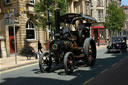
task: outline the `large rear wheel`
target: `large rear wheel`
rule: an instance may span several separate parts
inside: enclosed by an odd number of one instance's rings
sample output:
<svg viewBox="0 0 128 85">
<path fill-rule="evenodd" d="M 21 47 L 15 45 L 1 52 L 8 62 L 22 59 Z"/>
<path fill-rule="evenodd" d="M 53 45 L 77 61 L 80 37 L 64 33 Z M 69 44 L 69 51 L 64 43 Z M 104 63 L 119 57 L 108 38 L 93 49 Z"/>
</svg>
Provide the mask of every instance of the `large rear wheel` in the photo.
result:
<svg viewBox="0 0 128 85">
<path fill-rule="evenodd" d="M 39 58 L 39 67 L 41 72 L 48 72 L 50 70 L 52 62 L 51 60 L 50 53 L 48 52 L 44 52 Z"/>
<path fill-rule="evenodd" d="M 88 66 L 93 66 L 95 64 L 96 56 L 96 45 L 95 41 L 91 38 L 87 38 L 84 42 L 83 48 L 84 48 L 85 61 Z"/>
</svg>

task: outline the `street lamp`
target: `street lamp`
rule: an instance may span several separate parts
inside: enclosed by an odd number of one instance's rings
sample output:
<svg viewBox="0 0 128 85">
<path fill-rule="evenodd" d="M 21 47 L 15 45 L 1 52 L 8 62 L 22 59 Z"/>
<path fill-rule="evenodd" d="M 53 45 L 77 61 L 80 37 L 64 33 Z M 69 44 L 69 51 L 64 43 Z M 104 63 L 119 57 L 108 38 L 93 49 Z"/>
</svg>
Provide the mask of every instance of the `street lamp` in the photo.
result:
<svg viewBox="0 0 128 85">
<path fill-rule="evenodd" d="M 48 29 L 50 29 L 50 11 L 49 4 L 49 0 L 47 1 L 48 13 Z"/>
<path fill-rule="evenodd" d="M 47 0 L 48 13 L 48 21 L 47 25 L 48 23 L 48 28 L 50 31 L 51 32 L 53 31 L 50 29 L 51 22 L 50 21 L 50 12 L 49 3 L 50 5 L 49 0 Z M 50 38 L 51 36 L 52 38 L 52 36 L 50 32 L 49 35 L 49 40 Z M 50 40 L 50 41 L 51 41 L 52 40 Z"/>
</svg>

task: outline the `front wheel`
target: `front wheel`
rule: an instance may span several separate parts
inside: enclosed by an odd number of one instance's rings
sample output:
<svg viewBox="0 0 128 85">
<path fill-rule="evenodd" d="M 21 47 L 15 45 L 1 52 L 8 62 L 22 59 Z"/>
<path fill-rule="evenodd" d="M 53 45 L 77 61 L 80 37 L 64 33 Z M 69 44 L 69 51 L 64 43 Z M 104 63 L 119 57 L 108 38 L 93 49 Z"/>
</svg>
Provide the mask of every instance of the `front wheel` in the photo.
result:
<svg viewBox="0 0 128 85">
<path fill-rule="evenodd" d="M 84 48 L 85 61 L 88 66 L 93 66 L 95 64 L 96 56 L 96 45 L 95 41 L 91 38 L 87 38 L 84 42 L 83 48 Z"/>
<path fill-rule="evenodd" d="M 73 53 L 71 52 L 67 52 L 64 57 L 64 65 L 65 73 L 67 74 L 71 74 L 73 72 L 74 68 L 74 60 Z"/>
<path fill-rule="evenodd" d="M 50 53 L 48 52 L 44 52 L 39 58 L 39 67 L 41 72 L 48 72 L 50 70 L 52 61 L 51 60 Z"/>
</svg>

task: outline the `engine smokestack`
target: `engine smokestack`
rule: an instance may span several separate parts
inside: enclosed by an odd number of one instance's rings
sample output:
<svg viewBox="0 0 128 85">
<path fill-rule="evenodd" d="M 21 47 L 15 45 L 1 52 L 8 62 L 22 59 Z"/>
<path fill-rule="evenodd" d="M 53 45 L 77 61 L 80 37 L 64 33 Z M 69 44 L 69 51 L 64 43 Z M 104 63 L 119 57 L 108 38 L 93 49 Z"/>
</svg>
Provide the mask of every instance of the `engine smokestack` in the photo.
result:
<svg viewBox="0 0 128 85">
<path fill-rule="evenodd" d="M 55 9 L 55 21 L 56 31 L 54 32 L 59 33 L 60 29 L 60 9 L 56 8 L 58 9 Z"/>
</svg>

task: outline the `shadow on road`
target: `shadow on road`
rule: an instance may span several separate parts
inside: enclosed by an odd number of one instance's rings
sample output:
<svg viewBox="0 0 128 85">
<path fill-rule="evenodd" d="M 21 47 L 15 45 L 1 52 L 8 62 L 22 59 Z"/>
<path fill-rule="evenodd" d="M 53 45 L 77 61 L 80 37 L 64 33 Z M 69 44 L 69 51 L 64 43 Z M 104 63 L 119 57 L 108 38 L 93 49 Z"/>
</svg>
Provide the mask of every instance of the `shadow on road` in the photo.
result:
<svg viewBox="0 0 128 85">
<path fill-rule="evenodd" d="M 110 54 L 114 57 L 107 58 L 101 59 L 103 58 L 97 58 L 96 63 L 96 64 L 93 68 L 83 67 L 78 67 L 74 72 L 72 75 L 65 75 L 61 76 L 63 75 L 54 74 L 54 72 L 48 73 L 40 73 L 39 69 L 33 69 L 33 71 L 36 75 L 37 73 L 37 76 L 35 77 L 25 77 L 9 78 L 3 79 L 4 82 L 0 83 L 0 85 L 82 85 L 83 83 L 84 82 L 91 78 L 96 76 L 103 71 L 108 68 L 113 67 L 111 66 L 115 63 L 117 63 L 122 59 L 127 56 L 128 56 L 128 52 L 124 53 L 113 53 L 112 55 L 112 53 Z M 38 77 L 38 75 L 43 75 L 41 76 L 43 77 Z M 53 74 L 57 76 L 55 76 L 56 78 L 53 77 Z M 50 77 L 46 77 L 47 74 Z M 86 69 L 87 68 L 89 69 Z M 68 78 L 70 79 L 67 79 Z"/>
</svg>

